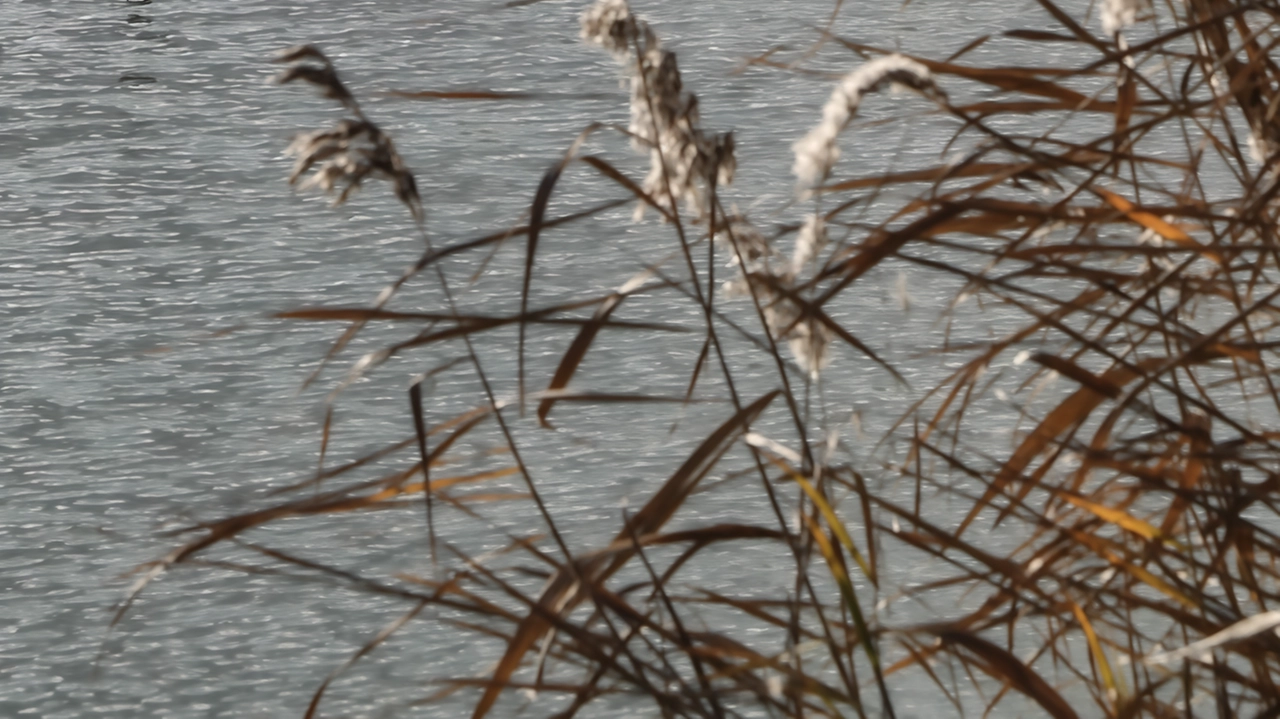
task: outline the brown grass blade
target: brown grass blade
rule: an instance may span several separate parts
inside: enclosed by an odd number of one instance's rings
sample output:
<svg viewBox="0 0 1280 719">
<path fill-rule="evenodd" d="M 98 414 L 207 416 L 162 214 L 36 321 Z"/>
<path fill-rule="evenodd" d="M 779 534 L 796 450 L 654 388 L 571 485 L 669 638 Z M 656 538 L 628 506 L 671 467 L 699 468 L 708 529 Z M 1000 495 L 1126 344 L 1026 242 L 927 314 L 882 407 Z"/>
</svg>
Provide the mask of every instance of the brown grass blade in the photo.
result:
<svg viewBox="0 0 1280 719">
<path fill-rule="evenodd" d="M 332 682 L 342 675 L 348 669 L 387 640 L 397 631 L 419 614 L 428 604 L 428 600 L 423 600 L 410 610 L 385 627 L 342 665 L 330 673 L 316 690 L 305 714 L 303 719 L 313 719 L 317 714 L 321 700 L 326 690 Z"/>
<path fill-rule="evenodd" d="M 1101 188 L 1092 188 L 1094 193 L 1138 224 L 1154 232 L 1167 240 L 1187 249 L 1193 249 L 1221 264 L 1223 260 L 1221 254 L 1213 250 L 1205 248 L 1180 227 L 1164 220 L 1151 212 L 1138 208 L 1131 202 L 1117 194 Z"/>
<path fill-rule="evenodd" d="M 962 648 L 980 659 L 978 666 L 985 672 L 998 679 L 1008 682 L 1015 689 L 1034 700 L 1051 716 L 1057 719 L 1078 719 L 1078 715 L 1067 701 L 1038 674 L 1004 649 L 969 632 L 944 629 L 936 632 L 944 647 L 953 653 Z"/>
<path fill-rule="evenodd" d="M 1001 468 L 995 479 L 958 527 L 957 534 L 961 534 L 993 498 L 1014 482 L 1024 478 L 1023 472 L 1033 460 L 1048 448 L 1050 444 L 1071 428 L 1082 422 L 1108 397 L 1100 388 L 1122 387 L 1140 376 L 1139 373 L 1158 367 L 1164 362 L 1158 358 L 1148 358 L 1137 363 L 1137 367 L 1121 366 L 1113 367 L 1094 379 L 1089 386 L 1082 387 L 1048 413 L 1035 429 L 1019 446 Z M 1001 512 L 997 522 L 1007 514 L 1007 509 Z"/>
<path fill-rule="evenodd" d="M 560 161 L 547 170 L 540 182 L 531 205 L 527 237 L 524 273 L 522 278 L 520 312 L 522 316 L 527 315 L 530 290 L 537 249 L 551 195 L 564 170 L 576 155 L 580 147 L 591 134 L 602 126 L 598 123 L 594 123 L 582 131 Z M 519 325 L 519 333 L 517 345 L 517 364 L 519 403 L 522 413 L 525 402 L 525 343 L 527 324 L 522 320 Z"/>
<path fill-rule="evenodd" d="M 956 204 L 947 204 L 900 230 L 880 235 L 870 240 L 860 249 L 857 254 L 829 272 L 823 274 L 840 275 L 840 281 L 824 292 L 815 305 L 820 306 L 834 297 L 872 268 L 900 249 L 908 242 L 924 235 L 933 228 L 959 215 L 964 209 Z"/>
<path fill-rule="evenodd" d="M 597 309 L 590 322 L 584 324 L 563 356 L 547 389 L 548 392 L 554 392 L 565 388 L 583 360 L 603 324 L 608 321 L 613 312 L 626 299 L 624 294 L 615 294 L 606 299 Z M 547 418 L 556 400 L 552 397 L 546 397 L 539 402 L 537 413 L 538 422 L 545 428 L 552 428 Z"/>
<path fill-rule="evenodd" d="M 561 162 L 547 171 L 539 185 L 531 207 L 529 229 L 527 241 L 524 273 L 521 290 L 520 315 L 527 315 L 529 296 L 537 248 L 543 221 L 551 194 L 567 163 Z M 521 408 L 524 404 L 525 388 L 525 352 L 526 322 L 522 321 L 519 324 L 519 334 L 517 352 L 519 395 Z"/>
<path fill-rule="evenodd" d="M 393 90 L 386 93 L 392 96 L 407 99 L 429 100 L 438 99 L 481 100 L 520 100 L 534 98 L 535 94 L 518 92 L 501 92 L 481 90 L 424 91 L 411 91 Z"/>
<path fill-rule="evenodd" d="M 421 387 L 423 382 L 419 380 L 410 385 L 409 397 L 423 480 L 426 518 L 429 540 L 430 554 L 433 566 L 438 563 L 433 511 L 433 495 L 430 478 L 430 456 L 428 450 L 428 433 L 424 413 Z"/>
<path fill-rule="evenodd" d="M 1038 30 L 1022 29 L 1007 31 L 1001 34 L 1007 37 L 1033 41 L 1046 42 L 1079 42 L 1079 38 L 1074 36 Z"/>
<path fill-rule="evenodd" d="M 709 435 L 659 490 L 630 520 L 614 541 L 626 543 L 632 533 L 643 536 L 657 532 L 674 513 L 740 434 L 780 393 L 774 390 L 745 407 Z M 488 714 L 502 690 L 531 647 L 552 626 L 543 613 L 559 614 L 582 600 L 585 592 L 595 590 L 580 587 L 576 575 L 561 571 L 555 575 L 536 602 L 543 612 L 531 612 L 517 629 L 472 714 L 473 719 L 480 719 Z M 630 560 L 631 552 L 621 551 L 611 557 L 604 555 L 580 569 L 580 577 L 594 586 L 600 584 Z"/>
<path fill-rule="evenodd" d="M 987 176 L 1013 171 L 1014 175 L 1031 172 L 1036 168 L 1036 163 L 1011 163 L 974 162 L 957 165 L 946 165 L 920 170 L 892 172 L 874 176 L 847 180 L 826 185 L 820 189 L 824 192 L 834 192 L 881 187 L 888 185 L 921 182 L 939 183 L 953 179 Z"/>
<path fill-rule="evenodd" d="M 579 159 L 615 182 L 631 193 L 648 207 L 655 210 L 668 222 L 672 222 L 676 219 L 663 205 L 658 202 L 638 185 L 624 175 L 612 165 L 603 159 L 595 156 L 584 156 Z"/>
</svg>

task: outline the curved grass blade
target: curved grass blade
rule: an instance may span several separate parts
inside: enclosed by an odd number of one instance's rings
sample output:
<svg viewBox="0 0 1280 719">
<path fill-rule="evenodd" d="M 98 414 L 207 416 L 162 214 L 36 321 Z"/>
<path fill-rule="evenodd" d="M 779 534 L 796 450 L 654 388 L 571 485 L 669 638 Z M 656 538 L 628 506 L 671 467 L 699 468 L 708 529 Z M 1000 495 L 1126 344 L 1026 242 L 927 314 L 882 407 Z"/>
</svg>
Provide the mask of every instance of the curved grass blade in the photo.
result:
<svg viewBox="0 0 1280 719">
<path fill-rule="evenodd" d="M 517 629 L 472 714 L 473 719 L 480 719 L 487 714 L 531 647 L 552 626 L 546 614 L 561 615 L 586 598 L 586 592 L 593 591 L 628 561 L 633 552 L 624 550 L 611 555 L 601 555 L 585 563 L 576 574 L 559 570 L 536 601 L 542 611 L 530 613 Z M 642 536 L 657 532 L 682 504 L 699 482 L 715 465 L 736 439 L 781 392 L 774 389 L 737 413 L 709 435 L 652 497 L 630 520 L 614 542 L 627 542 L 632 533 Z M 579 585 L 579 578 L 594 585 L 590 590 Z"/>
<path fill-rule="evenodd" d="M 524 271 L 521 288 L 520 315 L 527 316 L 529 296 L 537 249 L 549 201 L 556 185 L 568 164 L 573 160 L 582 144 L 597 129 L 604 126 L 599 123 L 594 123 L 580 133 L 562 159 L 545 172 L 536 192 L 531 206 Z M 522 320 L 519 325 L 519 331 L 517 351 L 517 364 L 519 405 L 522 411 L 525 404 L 525 344 L 527 327 L 526 322 Z"/>
<path fill-rule="evenodd" d="M 962 648 L 982 660 L 976 664 L 983 671 L 996 678 L 1007 682 L 1015 689 L 1034 700 L 1054 719 L 1078 719 L 1078 715 L 1071 706 L 1048 682 L 1006 650 L 970 632 L 944 629 L 935 632 L 944 648 L 953 653 Z"/>
</svg>

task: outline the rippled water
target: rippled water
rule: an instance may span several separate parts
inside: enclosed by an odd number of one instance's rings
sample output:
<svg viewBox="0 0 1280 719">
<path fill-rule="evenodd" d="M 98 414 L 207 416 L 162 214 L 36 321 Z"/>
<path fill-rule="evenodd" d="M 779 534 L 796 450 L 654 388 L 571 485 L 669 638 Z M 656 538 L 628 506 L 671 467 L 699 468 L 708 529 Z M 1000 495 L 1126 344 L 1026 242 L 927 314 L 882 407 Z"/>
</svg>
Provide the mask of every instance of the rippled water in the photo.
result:
<svg viewBox="0 0 1280 719">
<path fill-rule="evenodd" d="M 300 714 L 320 679 L 402 608 L 360 594 L 214 570 L 178 572 L 159 581 L 105 643 L 110 611 L 129 583 L 121 574 L 173 546 L 162 531 L 243 508 L 271 488 L 306 475 L 315 462 L 323 395 L 337 375 L 298 395 L 300 384 L 334 336 L 335 328 L 269 320 L 269 313 L 302 305 L 365 303 L 421 250 L 403 213 L 379 186 L 340 210 L 287 190 L 282 149 L 293 132 L 332 122 L 336 110 L 303 89 L 270 87 L 269 53 L 304 40 L 324 46 L 417 171 L 437 243 L 481 235 L 519 220 L 542 171 L 591 120 L 626 121 L 625 96 L 610 58 L 577 41 L 578 2 L 546 2 L 509 9 L 490 2 L 215 2 L 208 0 L 0 2 L 0 225 L 5 251 L 0 288 L 6 319 L 0 353 L 0 597 L 0 716 L 275 716 Z M 789 144 L 814 122 L 830 83 L 758 67 L 737 74 L 742 60 L 777 45 L 803 48 L 830 9 L 821 3 L 636 1 L 675 50 L 709 127 L 736 130 L 741 158 L 737 197 L 766 221 L 790 199 Z M 847 3 L 836 31 L 862 41 L 947 55 L 978 33 L 1041 24 L 1035 2 L 925 3 Z M 422 677 L 484 668 L 485 657 L 429 623 L 421 623 L 334 690 L 327 709 L 335 715 L 431 714 L 404 704 L 430 692 Z M 610 446 L 621 418 L 583 410 L 576 421 L 586 449 L 560 459 L 564 472 L 545 476 L 549 502 L 584 527 L 616 519 L 616 500 L 647 467 Z M 641 243 L 656 241 L 652 225 L 628 225 L 621 209 L 607 221 L 552 236 L 545 245 L 538 285 L 543 298 L 591 282 L 610 287 L 634 271 Z M 340 407 L 338 457 L 352 457 L 407 429 L 402 387 L 416 365 L 395 363 Z M 320 549 L 342 562 L 379 562 L 409 532 L 421 534 L 420 517 L 351 523 L 339 538 L 292 525 L 267 538 Z M 624 338 L 600 349 L 677 389 L 699 342 L 674 339 L 668 348 L 637 345 Z M 539 92 L 531 101 L 478 103 L 407 101 L 384 91 L 451 88 Z M 862 160 L 886 164 L 937 151 L 896 128 L 862 151 Z M 889 348 L 931 318 L 886 312 L 862 325 L 863 337 Z M 558 189 L 556 207 L 562 212 L 600 198 L 600 186 L 583 181 Z M 811 65 L 839 71 L 856 61 L 847 51 L 828 46 Z M 512 246 L 493 258 L 494 272 L 517 272 L 521 254 Z M 886 377 L 874 377 L 861 403 L 900 391 Z M 601 147 L 623 166 L 638 167 L 619 141 Z M 509 303 L 480 284 L 467 301 Z M 912 288 L 925 305 L 950 288 Z M 448 268 L 462 278 L 479 258 L 470 256 Z M 509 378 L 510 356 L 494 355 L 494 368 Z M 417 288 L 411 305 L 430 306 L 430 290 Z M 669 440 L 660 432 L 637 439 L 655 446 Z"/>
</svg>

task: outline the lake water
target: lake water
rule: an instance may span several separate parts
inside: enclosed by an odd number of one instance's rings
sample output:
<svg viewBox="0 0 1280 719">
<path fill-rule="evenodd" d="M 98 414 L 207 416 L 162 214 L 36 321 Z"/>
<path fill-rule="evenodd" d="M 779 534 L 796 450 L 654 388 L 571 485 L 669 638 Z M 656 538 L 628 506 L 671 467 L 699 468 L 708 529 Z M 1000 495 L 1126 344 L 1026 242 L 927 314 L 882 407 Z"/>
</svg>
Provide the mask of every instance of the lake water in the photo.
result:
<svg viewBox="0 0 1280 719">
<path fill-rule="evenodd" d="M 404 213 L 376 182 L 342 209 L 288 189 L 282 150 L 294 132 L 326 126 L 337 110 L 305 88 L 270 86 L 272 52 L 305 41 L 324 48 L 417 173 L 435 243 L 449 244 L 518 223 L 544 170 L 590 121 L 626 122 L 626 96 L 611 58 L 577 39 L 577 16 L 587 3 L 551 1 L 510 8 L 491 2 L 217 2 L 202 0 L 0 2 L 0 299 L 5 307 L 0 362 L 0 715 L 49 717 L 300 716 L 318 682 L 404 607 L 356 592 L 213 569 L 184 569 L 158 581 L 108 639 L 106 627 L 136 565 L 164 554 L 177 539 L 163 532 L 261 503 L 266 491 L 307 476 L 315 467 L 325 393 L 342 377 L 336 370 L 306 391 L 297 391 L 339 330 L 335 326 L 271 320 L 271 313 L 299 306 L 365 304 L 422 250 Z M 730 195 L 763 224 L 793 221 L 790 144 L 816 122 L 831 81 L 762 67 L 741 68 L 743 60 L 781 44 L 794 52 L 812 42 L 831 8 L 823 3 L 639 0 L 634 5 L 678 53 L 687 85 L 699 94 L 706 126 L 736 131 L 740 177 Z M 562 407 L 557 416 L 578 449 L 554 456 L 530 454 L 548 495 L 574 542 L 587 547 L 618 517 L 618 502 L 663 463 L 633 449 L 685 446 L 661 429 L 632 429 L 618 412 Z M 325 707 L 329 716 L 434 715 L 440 709 L 407 705 L 433 691 L 425 677 L 480 672 L 492 658 L 432 622 L 420 622 L 335 687 Z M 919 0 L 908 5 L 846 2 L 835 31 L 863 42 L 945 57 L 978 34 L 1046 24 L 1035 1 L 946 3 Z M 649 242 L 671 242 L 668 229 L 628 222 L 629 208 L 545 240 L 537 287 L 539 302 L 590 286 L 614 287 L 637 269 Z M 339 564 L 430 571 L 425 558 L 395 555 L 423 527 L 416 514 L 317 527 L 288 524 L 255 538 L 314 552 Z M 409 432 L 403 389 L 408 377 L 446 358 L 423 355 L 391 363 L 340 403 L 330 464 L 353 457 Z M 624 337 L 602 340 L 602 357 L 634 367 L 663 392 L 679 394 L 699 345 L 696 336 L 657 346 Z M 933 326 L 930 311 L 901 312 L 887 297 L 897 278 L 884 276 L 882 306 L 861 324 L 862 338 L 892 351 Z M 868 379 L 866 391 L 832 412 L 863 411 L 870 431 L 885 424 L 876 403 L 900 403 L 901 388 L 862 359 L 845 352 L 836 362 Z M 883 166 L 937 156 L 938 148 L 896 126 L 844 158 Z M 412 102 L 386 91 L 447 89 L 537 93 L 532 99 L 498 102 Z M 620 195 L 581 171 L 558 189 L 552 214 Z M 465 304 L 513 310 L 510 280 L 466 289 Z M 840 73 L 858 62 L 847 50 L 828 45 L 805 65 Z M 606 139 L 595 149 L 639 176 L 641 165 L 618 139 Z M 522 266 L 518 242 L 495 254 L 490 271 L 508 279 Z M 903 717 L 936 705 L 928 685 L 901 694 Z M 425 281 L 408 287 L 402 309 L 440 308 Z M 938 307 L 954 286 L 911 286 L 917 307 Z M 503 392 L 510 394 L 512 358 L 496 350 L 486 356 Z M 696 429 L 724 413 L 722 405 L 669 414 Z M 545 376 L 557 344 L 537 334 L 532 368 Z M 481 251 L 445 265 L 460 285 L 484 257 Z M 442 517 L 441 534 L 466 545 L 466 517 Z M 747 569 L 729 563 L 721 576 L 695 577 L 704 586 L 733 583 Z M 441 414 L 466 408 L 461 400 L 441 399 Z M 363 349 L 399 334 L 371 331 Z M 504 517 L 515 528 L 531 518 Z"/>
</svg>

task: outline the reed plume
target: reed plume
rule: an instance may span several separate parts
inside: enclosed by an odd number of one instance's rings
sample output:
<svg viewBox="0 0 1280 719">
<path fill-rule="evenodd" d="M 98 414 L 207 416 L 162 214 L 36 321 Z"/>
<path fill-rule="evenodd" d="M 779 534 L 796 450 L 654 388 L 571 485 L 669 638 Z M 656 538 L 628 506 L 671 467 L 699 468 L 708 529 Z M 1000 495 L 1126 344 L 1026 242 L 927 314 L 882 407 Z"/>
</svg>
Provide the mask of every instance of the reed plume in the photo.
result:
<svg viewBox="0 0 1280 719">
<path fill-rule="evenodd" d="M 332 129 L 297 134 L 284 153 L 296 160 L 288 182 L 294 184 L 314 168 L 314 174 L 300 184 L 299 189 L 318 188 L 334 196 L 333 205 L 344 204 L 369 176 L 384 179 L 392 184 L 396 198 L 408 208 L 416 222 L 422 223 L 423 210 L 415 179 L 389 136 L 367 118 L 356 99 L 341 82 L 331 61 L 316 47 L 304 45 L 283 50 L 275 58 L 275 62 L 288 63 L 289 67 L 276 76 L 276 82 L 283 85 L 300 79 L 320 89 L 324 97 L 338 101 L 354 117 L 341 119 Z"/>
<path fill-rule="evenodd" d="M 827 245 L 829 240 L 825 220 L 820 214 L 814 213 L 806 217 L 799 231 L 792 258 L 791 273 L 793 277 L 798 276 L 820 255 Z"/>
<path fill-rule="evenodd" d="M 838 83 L 823 109 L 821 122 L 792 146 L 795 157 L 793 170 L 802 191 L 807 192 L 827 179 L 840 156 L 838 137 L 856 114 L 865 96 L 891 85 L 908 88 L 929 96 L 939 96 L 940 92 L 927 68 L 918 62 L 897 54 L 893 54 L 871 60 L 848 74 Z"/>
<path fill-rule="evenodd" d="M 629 129 L 636 149 L 650 154 L 650 170 L 642 185 L 644 191 L 669 213 L 674 212 L 673 199 L 682 200 L 697 221 L 708 213 L 708 186 L 712 181 L 722 185 L 731 185 L 736 168 L 733 134 L 708 134 L 701 130 L 697 97 L 684 87 L 675 53 L 664 49 L 649 24 L 632 13 L 626 0 L 600 0 L 581 14 L 580 33 L 582 38 L 611 52 L 627 70 L 631 96 Z M 645 205 L 637 206 L 637 219 L 642 215 Z"/>
<path fill-rule="evenodd" d="M 600 0 L 581 14 L 580 35 L 586 41 L 610 51 L 628 70 L 631 96 L 629 128 L 635 148 L 650 154 L 650 169 L 642 185 L 643 190 L 670 214 L 675 211 L 669 198 L 681 198 L 695 221 L 702 221 L 710 212 L 708 188 L 713 183 L 731 185 L 736 168 L 732 133 L 709 135 L 700 130 L 697 97 L 684 88 L 675 53 L 664 49 L 649 24 L 632 13 L 626 0 Z M 830 331 L 811 319 L 803 319 L 792 303 L 774 292 L 775 283 L 789 281 L 784 269 L 769 261 L 777 254 L 761 233 L 745 219 L 735 213 L 716 239 L 728 249 L 736 276 L 723 287 L 730 297 L 743 297 L 754 290 L 767 302 L 766 325 L 779 340 L 786 340 L 798 364 L 814 378 L 827 365 Z M 816 237 L 811 231 L 808 249 L 817 252 Z M 635 219 L 641 218 L 646 205 L 638 204 Z M 764 283 L 753 283 L 752 278 L 768 278 Z M 734 237 L 736 248 L 728 238 Z"/>
<path fill-rule="evenodd" d="M 831 361 L 829 350 L 833 337 L 829 328 L 814 318 L 805 316 L 795 303 L 783 296 L 766 294 L 769 303 L 765 310 L 766 325 L 777 340 L 785 341 L 796 363 L 809 378 L 816 381 Z"/>
<path fill-rule="evenodd" d="M 1109 36 L 1115 36 L 1123 30 L 1136 22 L 1140 12 L 1150 9 L 1151 5 L 1150 0 L 1104 0 L 1101 6 L 1100 15 L 1101 22 L 1104 33 Z"/>
<path fill-rule="evenodd" d="M 778 277 L 777 261 L 780 256 L 769 239 L 742 213 L 735 207 L 721 224 L 714 239 L 729 259 L 728 266 L 734 270 L 734 277 L 724 283 L 723 290 L 727 296 L 733 298 L 751 296 L 751 276 Z"/>
</svg>

